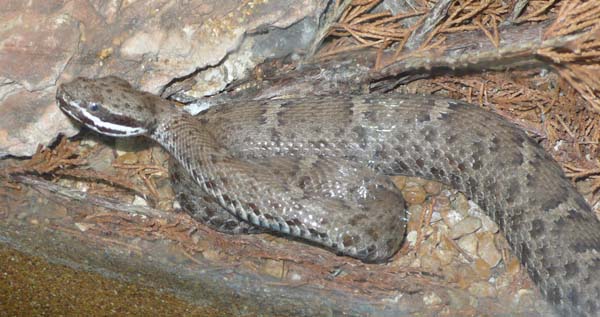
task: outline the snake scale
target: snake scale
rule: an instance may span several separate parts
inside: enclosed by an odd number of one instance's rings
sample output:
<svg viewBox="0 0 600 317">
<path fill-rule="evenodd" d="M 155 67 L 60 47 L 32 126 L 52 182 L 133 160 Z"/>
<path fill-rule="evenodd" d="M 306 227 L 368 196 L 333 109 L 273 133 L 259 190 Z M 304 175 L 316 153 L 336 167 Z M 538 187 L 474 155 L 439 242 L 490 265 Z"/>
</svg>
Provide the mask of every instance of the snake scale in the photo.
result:
<svg viewBox="0 0 600 317">
<path fill-rule="evenodd" d="M 60 86 L 57 92 L 58 105 L 65 113 L 99 133 L 117 137 L 144 135 L 156 141 L 172 155 L 175 184 L 183 204 L 195 218 L 218 230 L 233 233 L 269 230 L 301 238 L 337 252 L 369 262 L 384 262 L 400 248 L 404 234 L 405 218 L 401 193 L 389 182 L 388 175 L 417 176 L 446 183 L 468 195 L 502 228 L 512 248 L 548 301 L 563 315 L 595 316 L 600 308 L 600 223 L 587 203 L 565 176 L 558 164 L 534 141 L 518 128 L 495 114 L 456 100 L 412 95 L 383 95 L 339 96 L 241 102 L 237 104 L 215 106 L 194 118 L 169 101 L 148 93 L 138 91 L 117 76 L 95 79 L 80 78 Z"/>
</svg>

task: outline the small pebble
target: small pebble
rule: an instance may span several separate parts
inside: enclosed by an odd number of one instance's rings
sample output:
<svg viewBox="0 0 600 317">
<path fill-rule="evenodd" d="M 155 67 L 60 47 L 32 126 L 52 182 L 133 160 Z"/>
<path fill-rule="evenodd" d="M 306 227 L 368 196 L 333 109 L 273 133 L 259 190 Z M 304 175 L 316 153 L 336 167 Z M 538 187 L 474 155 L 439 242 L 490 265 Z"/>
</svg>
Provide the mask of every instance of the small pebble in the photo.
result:
<svg viewBox="0 0 600 317">
<path fill-rule="evenodd" d="M 407 177 L 406 182 L 406 186 L 417 186 L 422 187 L 429 181 L 421 178 L 411 177 Z"/>
<path fill-rule="evenodd" d="M 409 222 L 407 226 L 407 231 L 416 230 L 421 226 L 421 223 L 419 222 L 423 209 L 424 208 L 420 205 L 410 205 L 408 209 L 409 221 Z"/>
<path fill-rule="evenodd" d="M 485 231 L 495 233 L 499 231 L 499 229 L 498 225 L 481 210 L 478 205 L 477 205 L 472 201 L 469 200 L 470 209 L 469 210 L 469 215 L 480 219 L 482 223 L 482 227 L 480 231 Z"/>
<path fill-rule="evenodd" d="M 415 246 L 418 235 L 416 231 L 410 231 L 406 236 L 406 242 L 410 243 L 409 244 L 409 246 L 413 247 Z"/>
<path fill-rule="evenodd" d="M 515 256 L 511 256 L 510 259 L 509 261 L 508 259 L 507 271 L 509 274 L 514 275 L 519 274 L 521 267 L 521 265 L 519 261 Z"/>
<path fill-rule="evenodd" d="M 442 218 L 440 212 L 436 211 L 435 210 L 432 214 L 430 223 L 435 223 L 441 220 L 442 220 Z"/>
<path fill-rule="evenodd" d="M 496 267 L 500 261 L 502 257 L 501 253 L 497 248 L 494 242 L 494 234 L 487 232 L 480 235 L 479 236 L 478 254 L 480 258 L 484 261 L 491 267 Z"/>
<path fill-rule="evenodd" d="M 139 196 L 135 195 L 134 199 L 133 200 L 132 205 L 142 206 L 146 206 L 148 205 L 145 199 L 144 199 Z"/>
<path fill-rule="evenodd" d="M 480 297 L 493 297 L 497 294 L 496 290 L 493 286 L 486 282 L 474 282 L 468 289 L 469 292 L 474 295 Z"/>
<path fill-rule="evenodd" d="M 470 256 L 474 258 L 477 257 L 477 250 L 478 242 L 477 237 L 473 234 L 468 235 L 464 236 L 457 241 L 458 246 L 463 250 Z"/>
<path fill-rule="evenodd" d="M 454 248 L 450 249 L 443 249 L 442 248 L 434 250 L 434 255 L 439 259 L 441 264 L 445 266 L 450 264 L 456 255 L 456 252 Z"/>
<path fill-rule="evenodd" d="M 424 188 L 427 193 L 431 195 L 437 195 L 441 192 L 442 186 L 442 184 L 437 182 L 432 181 L 428 181 L 425 185 Z"/>
<path fill-rule="evenodd" d="M 453 239 L 457 239 L 464 236 L 464 235 L 472 233 L 478 230 L 481 226 L 481 220 L 477 218 L 468 216 L 454 226 L 452 229 L 450 237 Z"/>
<path fill-rule="evenodd" d="M 91 148 L 97 145 L 99 143 L 96 140 L 88 138 L 86 138 L 80 141 L 80 145 L 89 147 Z"/>
<path fill-rule="evenodd" d="M 442 299 L 435 293 L 433 292 L 432 292 L 425 294 L 423 297 L 423 303 L 427 306 L 434 305 L 438 305 L 442 303 Z"/>
<path fill-rule="evenodd" d="M 480 279 L 487 282 L 491 275 L 491 269 L 490 265 L 485 262 L 484 260 L 480 259 L 475 259 L 475 262 L 474 262 L 472 267 L 477 274 L 479 279 Z"/>
<path fill-rule="evenodd" d="M 453 228 L 456 224 L 463 220 L 464 216 L 460 214 L 460 213 L 453 209 L 442 209 L 441 211 L 440 209 L 440 214 L 444 222 L 449 228 Z"/>
<path fill-rule="evenodd" d="M 435 199 L 433 209 L 435 210 L 446 209 L 450 209 L 451 204 L 450 203 L 450 198 L 446 196 L 440 195 L 439 195 L 435 197 Z"/>
<path fill-rule="evenodd" d="M 128 165 L 130 165 L 138 163 L 138 157 L 136 153 L 134 152 L 126 152 L 122 155 L 121 155 L 117 158 L 117 162 Z"/>
<path fill-rule="evenodd" d="M 393 182 L 396 187 L 401 190 L 405 187 L 407 177 L 403 176 L 395 176 L 391 178 Z"/>
<path fill-rule="evenodd" d="M 407 185 L 402 191 L 405 201 L 409 204 L 420 204 L 424 202 L 426 197 L 426 193 L 422 186 L 408 186 L 408 183 Z"/>
<path fill-rule="evenodd" d="M 288 274 L 288 279 L 292 281 L 301 281 L 302 279 L 302 275 L 299 274 L 295 272 L 293 273 Z"/>
<path fill-rule="evenodd" d="M 534 293 L 532 290 L 526 289 L 519 289 L 515 295 L 515 302 L 522 306 L 531 306 L 534 304 L 535 298 Z"/>
<path fill-rule="evenodd" d="M 433 256 L 429 255 L 430 256 L 423 256 L 421 259 L 421 268 L 426 270 L 435 272 L 439 271 L 442 264 L 441 261 Z"/>
<path fill-rule="evenodd" d="M 93 227 L 93 225 L 85 223 L 75 223 L 75 225 L 79 230 L 83 232 L 87 231 L 90 227 Z"/>
<path fill-rule="evenodd" d="M 460 214 L 465 216 L 467 215 L 470 208 L 469 202 L 464 195 L 460 194 L 459 194 L 455 196 L 453 200 L 451 200 L 451 204 L 452 208 L 456 209 Z"/>
</svg>

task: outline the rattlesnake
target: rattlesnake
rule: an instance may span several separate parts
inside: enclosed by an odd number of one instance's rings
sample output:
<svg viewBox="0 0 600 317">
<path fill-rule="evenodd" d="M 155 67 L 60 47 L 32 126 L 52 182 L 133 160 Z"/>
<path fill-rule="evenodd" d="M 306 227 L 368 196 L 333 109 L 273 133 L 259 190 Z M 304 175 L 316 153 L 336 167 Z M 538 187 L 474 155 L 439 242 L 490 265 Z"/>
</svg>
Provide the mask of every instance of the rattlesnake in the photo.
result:
<svg viewBox="0 0 600 317">
<path fill-rule="evenodd" d="M 388 174 L 417 176 L 446 183 L 468 195 L 500 225 L 512 248 L 548 301 L 564 315 L 596 315 L 600 307 L 600 223 L 589 206 L 565 176 L 558 164 L 534 141 L 522 131 L 497 115 L 459 101 L 429 96 L 389 95 L 340 96 L 241 102 L 237 104 L 215 106 L 194 118 L 165 99 L 133 89 L 127 82 L 115 77 L 96 79 L 79 78 L 58 88 L 57 98 L 60 109 L 99 133 L 115 136 L 145 135 L 162 145 L 176 161 L 173 166 L 182 199 L 194 217 L 218 230 L 231 233 L 270 230 L 305 239 L 339 253 L 371 262 L 385 261 L 397 251 L 402 241 L 405 222 L 402 197 L 389 181 Z"/>
</svg>

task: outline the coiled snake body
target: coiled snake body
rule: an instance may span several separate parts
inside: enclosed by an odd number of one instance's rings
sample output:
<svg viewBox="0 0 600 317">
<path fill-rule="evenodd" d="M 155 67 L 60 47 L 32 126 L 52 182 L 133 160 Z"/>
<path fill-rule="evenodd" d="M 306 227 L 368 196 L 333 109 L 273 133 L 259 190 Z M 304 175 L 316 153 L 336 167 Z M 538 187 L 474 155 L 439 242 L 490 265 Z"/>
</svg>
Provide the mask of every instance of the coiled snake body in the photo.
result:
<svg viewBox="0 0 600 317">
<path fill-rule="evenodd" d="M 450 185 L 468 195 L 500 225 L 512 248 L 544 295 L 562 314 L 595 315 L 600 308 L 600 223 L 589 206 L 564 175 L 561 169 L 545 151 L 522 131 L 496 115 L 459 101 L 440 98 L 406 95 L 327 97 L 246 102 L 242 105 L 224 105 L 211 108 L 195 118 L 157 96 L 135 90 L 126 82 L 114 76 L 94 80 L 81 78 L 60 86 L 57 92 L 58 104 L 67 114 L 100 133 L 115 136 L 146 135 L 161 144 L 177 162 L 173 166 L 183 201 L 194 217 L 218 230 L 235 233 L 267 229 L 306 239 L 342 254 L 373 262 L 385 261 L 398 250 L 402 241 L 405 223 L 400 192 L 388 180 L 387 175 L 411 175 L 439 181 Z"/>
</svg>

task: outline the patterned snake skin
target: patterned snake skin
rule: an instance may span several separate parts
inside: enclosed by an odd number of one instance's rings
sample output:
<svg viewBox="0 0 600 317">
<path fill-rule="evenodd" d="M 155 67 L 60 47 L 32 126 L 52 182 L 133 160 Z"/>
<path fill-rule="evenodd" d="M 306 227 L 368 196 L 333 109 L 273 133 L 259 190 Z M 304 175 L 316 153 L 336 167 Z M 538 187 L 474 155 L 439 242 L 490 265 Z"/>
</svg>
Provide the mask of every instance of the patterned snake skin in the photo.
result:
<svg viewBox="0 0 600 317">
<path fill-rule="evenodd" d="M 522 131 L 494 114 L 456 100 L 408 95 L 377 95 L 258 101 L 213 107 L 195 118 L 160 97 L 134 90 L 128 83 L 115 77 L 91 80 L 81 78 L 60 86 L 57 92 L 58 104 L 64 112 L 98 132 L 114 136 L 146 135 L 162 145 L 176 161 L 172 165 L 175 183 L 184 207 L 188 208 L 194 217 L 218 230 L 233 233 L 272 230 L 307 240 L 337 252 L 371 262 L 385 261 L 397 251 L 403 239 L 405 220 L 402 197 L 386 175 L 404 175 L 417 176 L 446 183 L 468 195 L 500 225 L 512 248 L 546 298 L 563 315 L 595 316 L 600 308 L 600 223 L 589 206 L 549 155 Z"/>
</svg>

